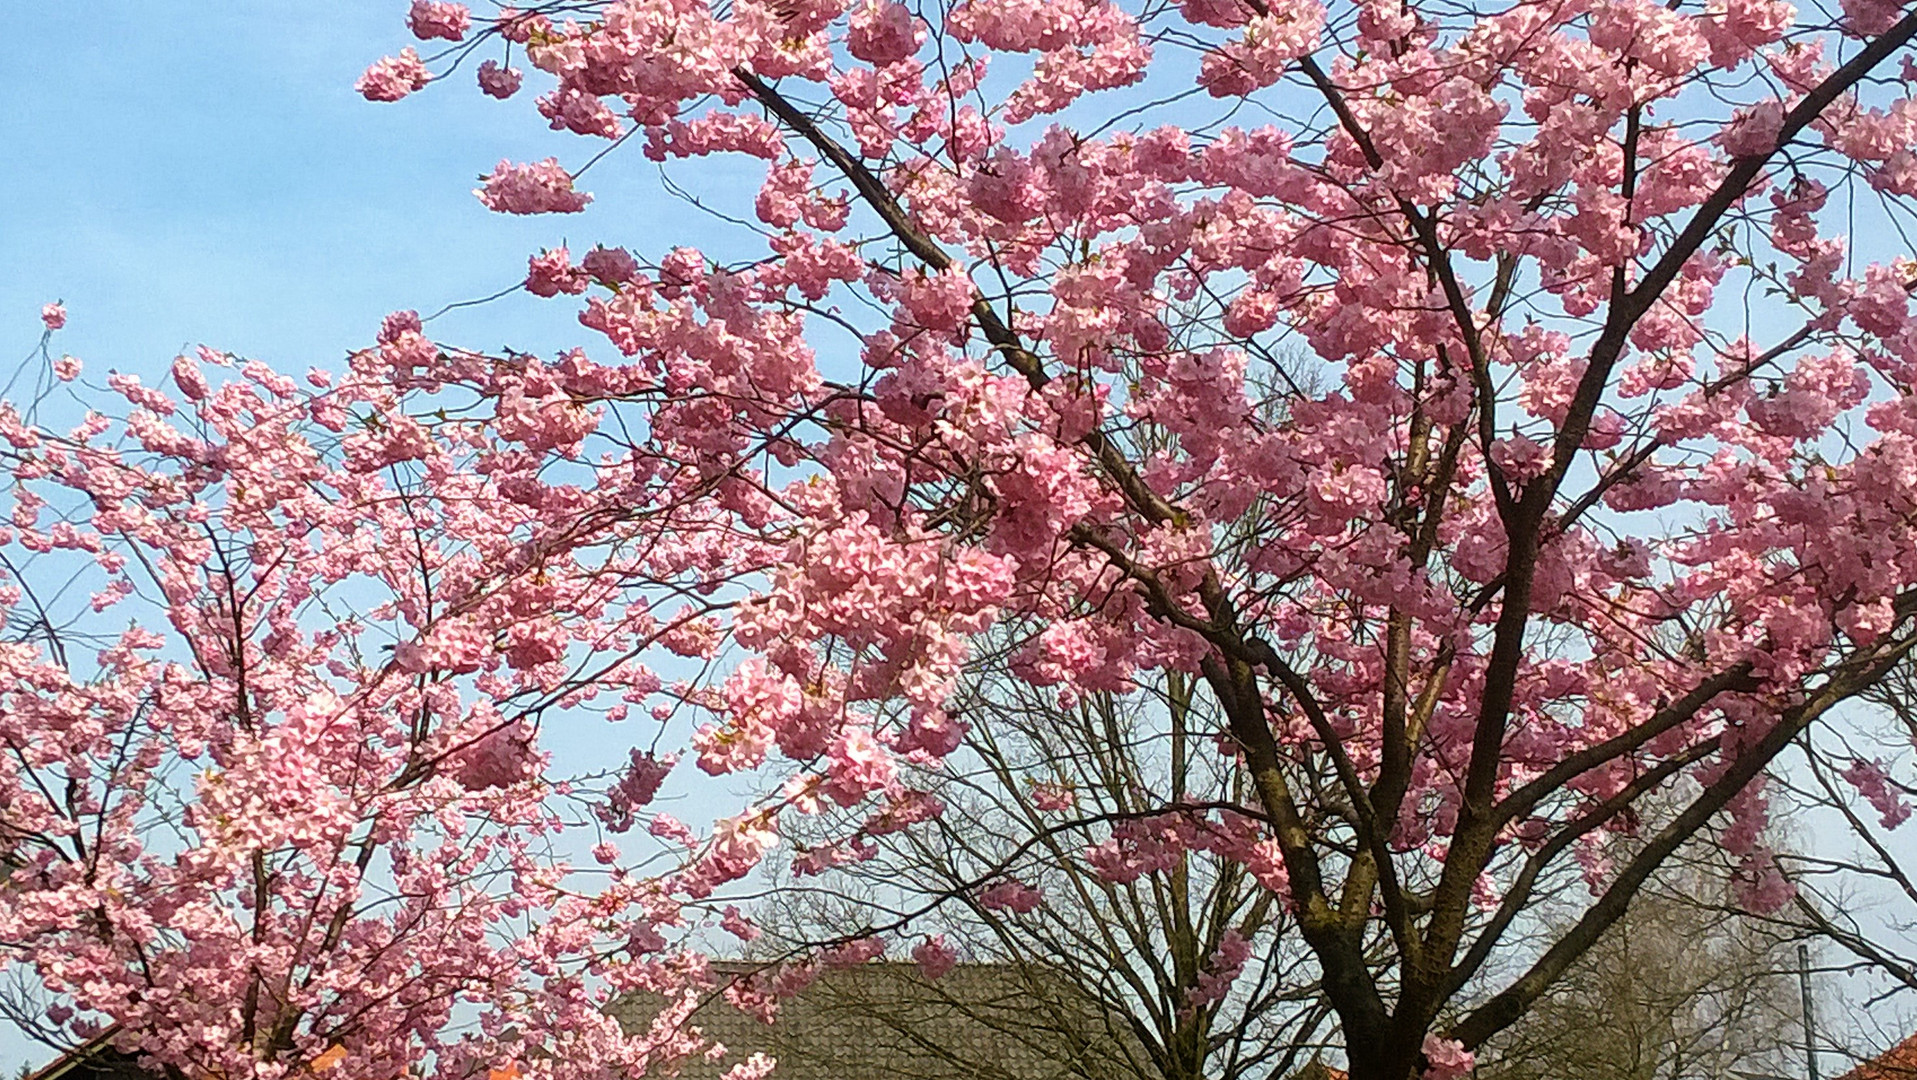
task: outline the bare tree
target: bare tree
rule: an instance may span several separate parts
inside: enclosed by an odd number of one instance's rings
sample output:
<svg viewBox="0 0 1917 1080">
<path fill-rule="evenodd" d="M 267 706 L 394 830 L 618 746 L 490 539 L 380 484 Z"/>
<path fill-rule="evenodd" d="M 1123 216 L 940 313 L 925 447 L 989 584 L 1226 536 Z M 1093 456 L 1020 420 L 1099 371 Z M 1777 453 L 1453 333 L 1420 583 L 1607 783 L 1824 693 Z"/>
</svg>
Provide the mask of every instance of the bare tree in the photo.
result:
<svg viewBox="0 0 1917 1080">
<path fill-rule="evenodd" d="M 848 935 L 936 903 L 935 928 L 974 960 L 995 964 L 1020 985 L 1023 1007 L 1010 1026 L 1118 1048 L 1097 1063 L 1109 1075 L 1155 1080 L 1288 1075 L 1327 1044 L 1333 1017 L 1303 950 L 1287 943 L 1296 930 L 1277 893 L 1234 858 L 1213 856 L 1255 834 L 1257 812 L 1242 769 L 1215 736 L 1222 722 L 1188 680 L 1172 673 L 1135 696 L 1095 695 L 1066 706 L 1017 680 L 981 678 L 972 683 L 962 708 L 979 719 L 966 751 L 912 781 L 947 804 L 934 827 L 880 835 L 876 856 L 833 869 L 820 889 L 804 889 L 807 874 L 776 894 L 788 906 L 765 919 L 784 945 Z M 1044 890 L 1049 902 L 1025 911 L 980 885 L 1011 876 Z M 1114 880 L 1096 867 L 1132 857 L 1137 871 Z M 1152 848 L 1164 830 L 1179 832 L 1186 841 Z M 839 823 L 821 821 L 819 836 L 831 836 Z M 1171 792 L 1169 803 L 1145 794 Z"/>
<path fill-rule="evenodd" d="M 1744 914 L 1727 903 L 1730 884 L 1722 866 L 1713 865 L 1707 854 L 1644 890 L 1611 933 L 1583 956 L 1525 1018 L 1493 1042 L 1477 1074 L 1485 1080 L 1713 1080 L 1740 1075 L 1794 1076 L 1801 1053 L 1799 1003 L 1790 930 Z"/>
<path fill-rule="evenodd" d="M 1838 959 L 1824 966 L 1826 975 L 1843 977 L 1859 1007 L 1837 1011 L 1818 1033 L 1819 1051 L 1845 1061 L 1869 1061 L 1912 1036 L 1913 993 L 1917 993 L 1917 842 L 1917 832 L 1908 824 L 1917 791 L 1912 779 L 1917 763 L 1917 665 L 1907 661 L 1896 666 L 1861 696 L 1868 708 L 1856 711 L 1846 727 L 1809 732 L 1799 740 L 1797 760 L 1780 778 L 1822 840 L 1781 860 L 1797 891 L 1786 921 L 1835 945 Z"/>
</svg>

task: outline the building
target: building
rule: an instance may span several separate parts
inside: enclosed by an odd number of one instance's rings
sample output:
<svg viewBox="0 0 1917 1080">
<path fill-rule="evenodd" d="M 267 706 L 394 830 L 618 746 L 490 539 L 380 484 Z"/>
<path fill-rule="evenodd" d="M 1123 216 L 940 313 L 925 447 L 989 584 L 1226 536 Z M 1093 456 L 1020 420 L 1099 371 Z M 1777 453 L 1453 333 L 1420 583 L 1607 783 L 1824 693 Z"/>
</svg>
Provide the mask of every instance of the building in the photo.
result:
<svg viewBox="0 0 1917 1080">
<path fill-rule="evenodd" d="M 1913 1034 L 1903 1041 L 1872 1060 L 1862 1063 L 1842 1075 L 1838 1080 L 1917 1080 L 1917 1034 Z"/>
<path fill-rule="evenodd" d="M 770 1025 L 715 998 L 695 1012 L 690 1022 L 729 1051 L 718 1061 L 695 1059 L 682 1064 L 678 1080 L 714 1080 L 755 1052 L 778 1059 L 772 1080 L 1111 1080 L 1155 1075 L 1154 1065 L 1124 1018 L 1091 1004 L 1064 984 L 1010 964 L 961 964 L 937 980 L 925 980 L 914 963 L 883 962 L 825 971 L 804 991 L 782 1003 L 777 1022 Z M 27 1080 L 165 1080 L 141 1070 L 134 1057 L 113 1047 L 110 1032 L 66 1054 Z M 663 1002 L 637 995 L 614 1006 L 616 1015 L 631 1027 L 646 1023 Z M 1344 1073 L 1312 1060 L 1293 1080 L 1346 1080 Z M 754 964 L 716 963 L 717 974 L 743 977 L 755 970 Z M 1905 1074 L 1852 1076 L 1846 1080 L 1905 1080 Z"/>
<path fill-rule="evenodd" d="M 112 1045 L 113 1032 L 109 1031 L 64 1054 L 51 1063 L 28 1076 L 26 1080 L 155 1080 L 154 1076 L 139 1068 L 134 1055 L 123 1052 Z"/>
<path fill-rule="evenodd" d="M 926 980 L 912 963 L 882 962 L 823 972 L 805 991 L 782 1003 L 776 1023 L 769 1025 L 717 999 L 701 1007 L 690 1021 L 729 1051 L 721 1061 L 687 1061 L 679 1075 L 685 1080 L 716 1080 L 731 1066 L 756 1052 L 779 1059 L 775 1080 L 1064 1080 L 1136 1075 L 1151 1068 L 1125 1021 L 1061 989 L 1034 985 L 1029 973 L 1009 964 L 961 964 L 938 980 Z M 635 998 L 620 1006 L 625 1022 L 642 1025 L 661 1005 L 658 999 Z M 752 965 L 714 964 L 719 974 L 749 975 Z"/>
</svg>

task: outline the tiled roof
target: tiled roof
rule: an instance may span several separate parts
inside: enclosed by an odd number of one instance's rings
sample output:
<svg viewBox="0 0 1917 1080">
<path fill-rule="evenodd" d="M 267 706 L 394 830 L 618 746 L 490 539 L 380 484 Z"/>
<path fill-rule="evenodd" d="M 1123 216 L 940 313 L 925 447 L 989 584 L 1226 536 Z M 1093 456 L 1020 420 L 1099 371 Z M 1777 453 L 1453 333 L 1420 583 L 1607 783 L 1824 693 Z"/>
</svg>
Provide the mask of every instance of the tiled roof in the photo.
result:
<svg viewBox="0 0 1917 1080">
<path fill-rule="evenodd" d="M 775 1080 L 1019 1080 L 1122 1075 L 1131 1071 L 1114 1059 L 1134 1045 L 1121 1021 L 1063 993 L 1040 993 L 1011 965 L 961 964 L 938 981 L 927 981 L 908 963 L 873 963 L 824 973 L 802 993 L 782 1005 L 778 1021 L 770 1026 L 717 1000 L 702 1007 L 691 1020 L 706 1036 L 724 1044 L 730 1052 L 718 1062 L 688 1061 L 680 1074 L 685 1080 L 713 1080 L 756 1051 L 779 1059 Z M 642 1023 L 656 1013 L 660 1002 L 635 998 L 617 1007 L 627 1024 Z"/>
<path fill-rule="evenodd" d="M 1917 1034 L 1914 1034 L 1875 1059 L 1861 1064 L 1841 1076 L 1837 1080 L 1917 1080 Z"/>
<path fill-rule="evenodd" d="M 139 1068 L 136 1056 L 117 1049 L 112 1043 L 118 1031 L 111 1029 L 86 1043 L 66 1052 L 49 1064 L 29 1074 L 26 1080 L 152 1080 L 151 1075 Z"/>
</svg>

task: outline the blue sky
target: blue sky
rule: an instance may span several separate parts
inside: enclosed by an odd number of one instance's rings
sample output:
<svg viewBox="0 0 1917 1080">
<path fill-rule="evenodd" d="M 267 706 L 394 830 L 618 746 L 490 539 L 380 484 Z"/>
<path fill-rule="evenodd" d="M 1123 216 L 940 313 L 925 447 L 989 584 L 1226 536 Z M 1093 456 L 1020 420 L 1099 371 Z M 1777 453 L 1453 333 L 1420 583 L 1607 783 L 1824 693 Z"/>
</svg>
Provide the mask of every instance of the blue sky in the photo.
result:
<svg viewBox="0 0 1917 1080">
<path fill-rule="evenodd" d="M 9 85 L 0 106 L 0 259 L 0 354 L 10 366 L 37 341 L 39 304 L 63 297 L 73 319 L 54 347 L 82 358 L 91 370 L 161 371 L 184 345 L 202 342 L 266 360 L 287 371 L 337 363 L 349 348 L 368 343 L 384 312 L 409 306 L 423 311 L 493 293 L 518 280 L 528 253 L 570 239 L 576 253 L 601 239 L 655 252 L 669 244 L 647 242 L 655 221 L 671 219 L 673 243 L 716 241 L 718 231 L 660 191 L 656 168 L 632 145 L 597 166 L 583 183 L 602 200 L 582 215 L 521 219 L 488 213 L 469 192 L 499 159 L 556 156 L 575 168 L 599 145 L 545 130 L 528 93 L 503 103 L 478 95 L 467 72 L 395 105 L 373 105 L 353 93 L 352 82 L 369 61 L 409 43 L 402 0 L 309 4 L 247 0 L 90 0 L 89 18 L 0 40 Z M 434 336 L 478 347 L 544 348 L 589 342 L 567 303 L 543 304 L 522 295 L 440 320 Z"/>
</svg>

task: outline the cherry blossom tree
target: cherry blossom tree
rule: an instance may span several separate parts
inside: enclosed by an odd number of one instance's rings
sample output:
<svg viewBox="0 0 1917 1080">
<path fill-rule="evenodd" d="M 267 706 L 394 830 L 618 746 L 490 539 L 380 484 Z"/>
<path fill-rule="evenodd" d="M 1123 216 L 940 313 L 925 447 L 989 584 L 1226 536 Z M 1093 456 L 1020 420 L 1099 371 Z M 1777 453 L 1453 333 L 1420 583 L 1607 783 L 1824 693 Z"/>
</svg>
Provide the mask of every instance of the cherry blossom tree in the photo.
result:
<svg viewBox="0 0 1917 1080">
<path fill-rule="evenodd" d="M 585 887 L 553 845 L 568 821 L 569 784 L 546 782 L 534 736 L 541 716 L 605 695 L 643 697 L 660 683 L 628 655 L 655 640 L 702 640 L 695 610 L 652 622 L 621 595 L 629 560 L 618 533 L 551 518 L 505 496 L 482 467 L 499 449 L 428 433 L 401 410 L 388 362 L 402 350 L 432 356 L 410 319 L 393 319 L 371 382 L 363 359 L 341 379 L 315 370 L 306 382 L 206 349 L 174 361 L 171 396 L 118 373 L 85 397 L 123 401 L 122 420 L 91 409 L 74 429 L 58 433 L 0 405 L 0 440 L 13 483 L 0 560 L 7 635 L 0 642 L 4 886 L 0 930 L 14 968 L 31 970 L 52 1000 L 39 1035 L 85 1040 L 106 1030 L 171 1076 L 406 1075 L 424 1060 L 449 1077 L 521 1068 L 531 1045 L 600 1076 L 637 1074 L 699 1047 L 680 1022 L 698 998 L 684 994 L 651 1035 L 628 1036 L 600 1009 L 611 993 L 652 986 L 683 990 L 675 962 L 607 964 L 609 952 L 656 953 L 650 917 L 679 921 L 679 904 L 650 880 L 617 878 Z M 599 808 L 609 819 L 649 797 L 667 766 L 638 752 Z M 68 356 L 46 364 L 46 382 L 83 380 L 82 362 Z M 599 584 L 548 567 L 578 557 L 594 566 Z M 687 871 L 722 881 L 737 851 Z M 694 528 L 667 560 L 698 556 Z M 591 656 L 584 670 L 565 663 L 575 641 Z M 760 835 L 741 823 L 737 844 Z"/>
<path fill-rule="evenodd" d="M 1357 1080 L 1456 1076 L 1607 932 L 1681 844 L 1708 835 L 1734 855 L 1748 905 L 1786 904 L 1790 886 L 1763 845 L 1767 767 L 1917 645 L 1917 341 L 1908 296 L 1917 270 L 1893 248 L 1917 192 L 1915 14 L 1888 0 L 1801 11 L 1782 0 L 1439 2 L 894 0 L 580 0 L 477 17 L 459 4 L 415 1 L 412 46 L 366 71 L 362 94 L 392 102 L 463 70 L 509 104 L 534 70 L 542 121 L 594 141 L 580 162 L 500 162 L 477 195 L 505 213 L 579 213 L 583 163 L 613 149 L 717 176 L 723 154 L 765 163 L 742 260 L 723 265 L 642 223 L 578 258 L 558 247 L 531 257 L 526 289 L 577 301 L 593 347 L 544 358 L 437 345 L 403 312 L 344 371 L 296 379 L 210 350 L 175 363 L 169 391 L 112 375 L 71 432 L 0 411 L 11 508 L 0 797 L 10 866 L 0 938 L 78 1013 L 180 1075 L 636 1075 L 700 1048 L 683 1018 L 711 991 L 767 1014 L 820 963 L 852 963 L 911 938 L 913 919 L 722 988 L 700 959 L 708 916 L 749 937 L 724 904 L 794 820 L 833 805 L 866 813 L 817 859 L 855 860 L 941 811 L 903 768 L 949 757 L 968 737 L 951 695 L 978 642 L 1009 634 L 1015 676 L 1071 704 L 1176 673 L 1216 709 L 1215 749 L 1243 778 L 1244 804 L 1224 809 L 1149 790 L 1139 804 L 1165 827 L 1084 859 L 1108 874 L 1252 822 L 1230 855 L 1270 892 L 1312 965 Z M 598 713 L 625 722 L 638 749 L 597 789 L 549 776 L 540 731 Z M 690 826 L 649 808 L 656 793 L 694 770 L 766 777 L 771 794 Z M 573 799 L 610 833 L 643 825 L 664 853 L 645 860 L 603 840 L 596 875 L 554 854 Z M 1511 930 L 1568 876 L 1587 889 L 1574 917 L 1540 946 Z M 637 988 L 675 1000 L 646 1031 L 619 1032 L 598 1006 Z M 1008 872 L 976 886 L 995 905 L 1036 910 L 1046 891 Z M 1679 801 L 1617 861 L 1602 836 L 1636 831 L 1646 798 Z M 102 614 L 75 624 L 59 612 L 67 564 Z M 1205 969 L 1229 982 L 1242 949 L 1222 942 Z"/>
</svg>

